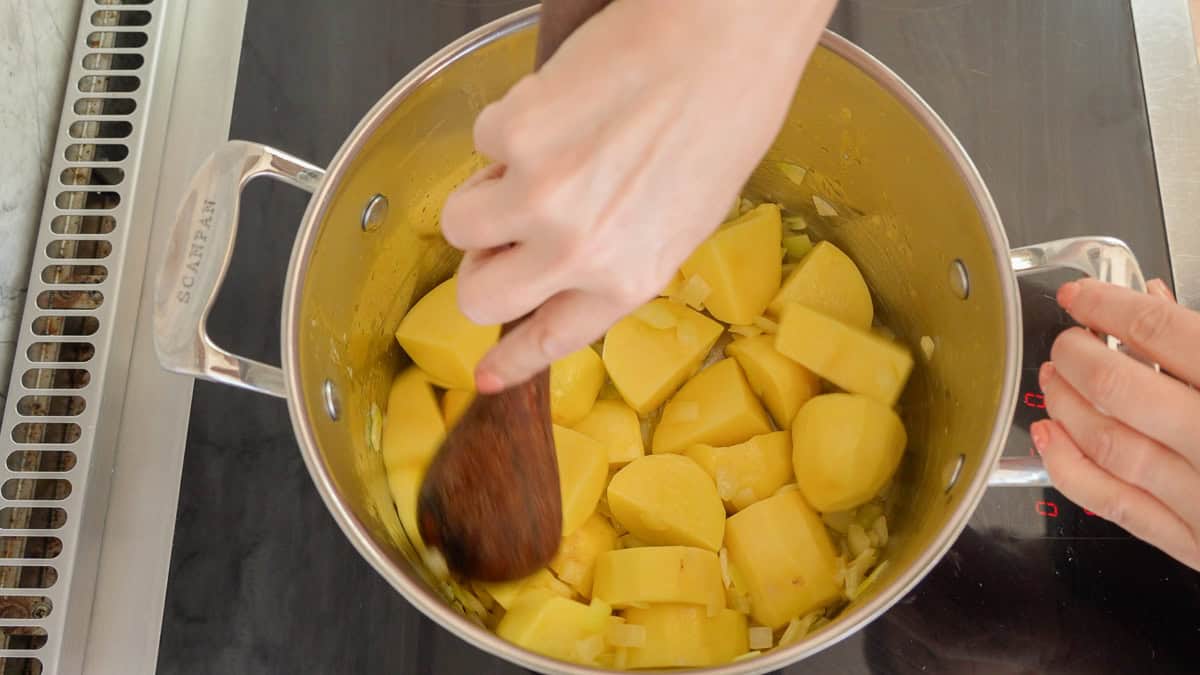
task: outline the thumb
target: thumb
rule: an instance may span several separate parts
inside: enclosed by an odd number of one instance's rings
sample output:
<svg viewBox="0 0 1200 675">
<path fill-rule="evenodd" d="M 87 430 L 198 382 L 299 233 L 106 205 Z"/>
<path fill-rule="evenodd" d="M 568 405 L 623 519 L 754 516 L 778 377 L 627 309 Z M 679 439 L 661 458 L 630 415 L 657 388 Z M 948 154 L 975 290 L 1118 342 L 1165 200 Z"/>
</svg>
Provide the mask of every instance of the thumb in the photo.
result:
<svg viewBox="0 0 1200 675">
<path fill-rule="evenodd" d="M 477 365 L 475 376 L 477 390 L 482 393 L 494 393 L 525 382 L 560 358 L 588 345 L 603 335 L 608 328 L 626 313 L 629 309 L 603 297 L 577 290 L 560 292 L 548 300 L 530 316 L 504 335 Z"/>
</svg>

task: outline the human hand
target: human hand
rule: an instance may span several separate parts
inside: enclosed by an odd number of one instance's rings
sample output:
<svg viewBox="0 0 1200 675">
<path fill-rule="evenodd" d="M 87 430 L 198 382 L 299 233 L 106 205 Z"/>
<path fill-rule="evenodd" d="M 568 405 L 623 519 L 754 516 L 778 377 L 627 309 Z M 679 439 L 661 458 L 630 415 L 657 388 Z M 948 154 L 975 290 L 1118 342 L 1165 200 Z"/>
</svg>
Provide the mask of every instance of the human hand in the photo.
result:
<svg viewBox="0 0 1200 675">
<path fill-rule="evenodd" d="M 652 297 L 668 283 L 678 266 L 717 226 L 781 126 L 802 70 L 832 11 L 835 0 L 755 0 L 753 11 L 738 11 L 726 0 L 690 0 L 686 3 L 617 0 L 574 32 L 539 72 L 526 77 L 481 113 L 474 128 L 476 148 L 494 162 L 453 193 L 444 206 L 441 224 L 446 241 L 466 252 L 458 272 L 458 299 L 465 316 L 481 324 L 505 323 L 533 313 L 486 354 L 476 370 L 476 387 L 487 394 L 524 381 L 558 359 L 598 339 L 612 323 Z"/>
<path fill-rule="evenodd" d="M 1133 351 L 1162 365 L 1162 374 L 1126 355 L 1109 349 L 1098 337 L 1080 327 L 1067 330 L 1054 341 L 1050 362 L 1043 365 L 1038 377 L 1051 420 L 1037 422 L 1030 432 L 1056 487 L 1070 499 L 1121 526 L 1193 568 L 1200 570 L 1200 394 L 1188 385 L 1200 386 L 1200 315 L 1177 304 L 1161 280 L 1149 281 L 1147 295 L 1088 279 L 1066 284 L 1058 291 L 1058 303 L 1080 324 L 1117 337 Z"/>
</svg>

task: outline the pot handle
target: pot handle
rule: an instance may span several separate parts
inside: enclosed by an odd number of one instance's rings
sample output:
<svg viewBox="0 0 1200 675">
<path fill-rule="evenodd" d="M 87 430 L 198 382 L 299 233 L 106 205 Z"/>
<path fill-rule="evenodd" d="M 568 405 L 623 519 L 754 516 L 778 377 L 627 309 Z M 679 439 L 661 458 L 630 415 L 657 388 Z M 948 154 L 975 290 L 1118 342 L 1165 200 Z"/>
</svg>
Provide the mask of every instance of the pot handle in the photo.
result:
<svg viewBox="0 0 1200 675">
<path fill-rule="evenodd" d="M 1123 241 L 1108 237 L 1078 237 L 1058 240 L 1014 249 L 1010 253 L 1012 269 L 1017 273 L 1049 268 L 1070 268 L 1102 281 L 1126 287 L 1141 292 L 1146 292 L 1145 280 L 1139 264 L 1131 249 Z M 1001 457 L 989 480 L 989 487 L 1053 487 L 1040 457 Z M 1107 336 L 1108 346 L 1114 349 L 1121 345 L 1115 337 Z"/>
<path fill-rule="evenodd" d="M 167 370 L 279 397 L 286 397 L 287 392 L 281 368 L 232 354 L 213 343 L 206 331 L 206 322 L 227 270 L 235 242 L 242 189 L 254 178 L 266 176 L 313 193 L 324 177 L 324 170 L 278 150 L 259 144 L 236 140 L 228 142 L 209 157 L 193 177 L 177 214 L 155 289 L 154 340 L 159 361 Z"/>
</svg>

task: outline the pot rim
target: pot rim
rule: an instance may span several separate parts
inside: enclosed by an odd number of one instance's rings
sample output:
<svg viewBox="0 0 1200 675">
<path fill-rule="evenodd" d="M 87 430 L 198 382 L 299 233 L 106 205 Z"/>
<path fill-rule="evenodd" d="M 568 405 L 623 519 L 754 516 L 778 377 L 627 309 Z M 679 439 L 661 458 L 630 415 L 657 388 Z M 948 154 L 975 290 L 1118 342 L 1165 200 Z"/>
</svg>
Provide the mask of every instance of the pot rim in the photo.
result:
<svg viewBox="0 0 1200 675">
<path fill-rule="evenodd" d="M 303 400 L 298 361 L 299 305 L 318 229 L 326 215 L 332 195 L 343 180 L 355 156 L 387 117 L 412 93 L 455 61 L 493 42 L 537 24 L 539 9 L 536 5 L 509 14 L 476 29 L 447 45 L 407 74 L 372 107 L 346 139 L 328 166 L 324 180 L 310 199 L 293 246 L 286 277 L 281 320 L 281 349 L 289 415 L 311 478 L 336 523 L 355 548 L 384 579 L 422 613 L 473 646 L 535 671 L 579 674 L 615 672 L 558 661 L 518 647 L 456 612 L 419 580 L 403 573 L 369 534 L 364 524 L 344 504 L 317 447 L 313 430 Z M 819 637 L 749 660 L 687 671 L 712 675 L 730 675 L 774 671 L 810 656 L 854 634 L 893 605 L 919 583 L 957 539 L 981 499 L 989 477 L 1005 446 L 1015 406 L 1022 347 L 1020 301 L 1009 255 L 1009 245 L 994 203 L 975 165 L 945 123 L 909 85 L 884 64 L 848 40 L 826 29 L 819 44 L 850 62 L 895 96 L 922 124 L 944 149 L 967 187 L 984 225 L 1000 280 L 1005 326 L 1005 371 L 995 420 L 981 466 L 968 484 L 953 486 L 964 491 L 950 519 L 923 553 L 893 583 L 890 589 L 839 617 L 835 627 Z"/>
</svg>

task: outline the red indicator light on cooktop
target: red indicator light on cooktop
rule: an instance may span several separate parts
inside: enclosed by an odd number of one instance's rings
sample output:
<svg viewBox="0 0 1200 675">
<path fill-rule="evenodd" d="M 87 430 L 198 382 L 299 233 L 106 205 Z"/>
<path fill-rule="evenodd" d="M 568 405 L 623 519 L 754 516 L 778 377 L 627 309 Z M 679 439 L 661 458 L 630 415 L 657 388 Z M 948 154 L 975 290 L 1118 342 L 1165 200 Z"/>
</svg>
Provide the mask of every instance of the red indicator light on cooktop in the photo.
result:
<svg viewBox="0 0 1200 675">
<path fill-rule="evenodd" d="M 1059 510 L 1056 503 L 1042 500 L 1035 503 L 1035 508 L 1038 514 L 1045 517 L 1054 518 L 1058 517 Z"/>
<path fill-rule="evenodd" d="M 1023 401 L 1027 407 L 1041 409 L 1045 409 L 1046 407 L 1043 394 L 1029 392 L 1024 394 Z"/>
</svg>

